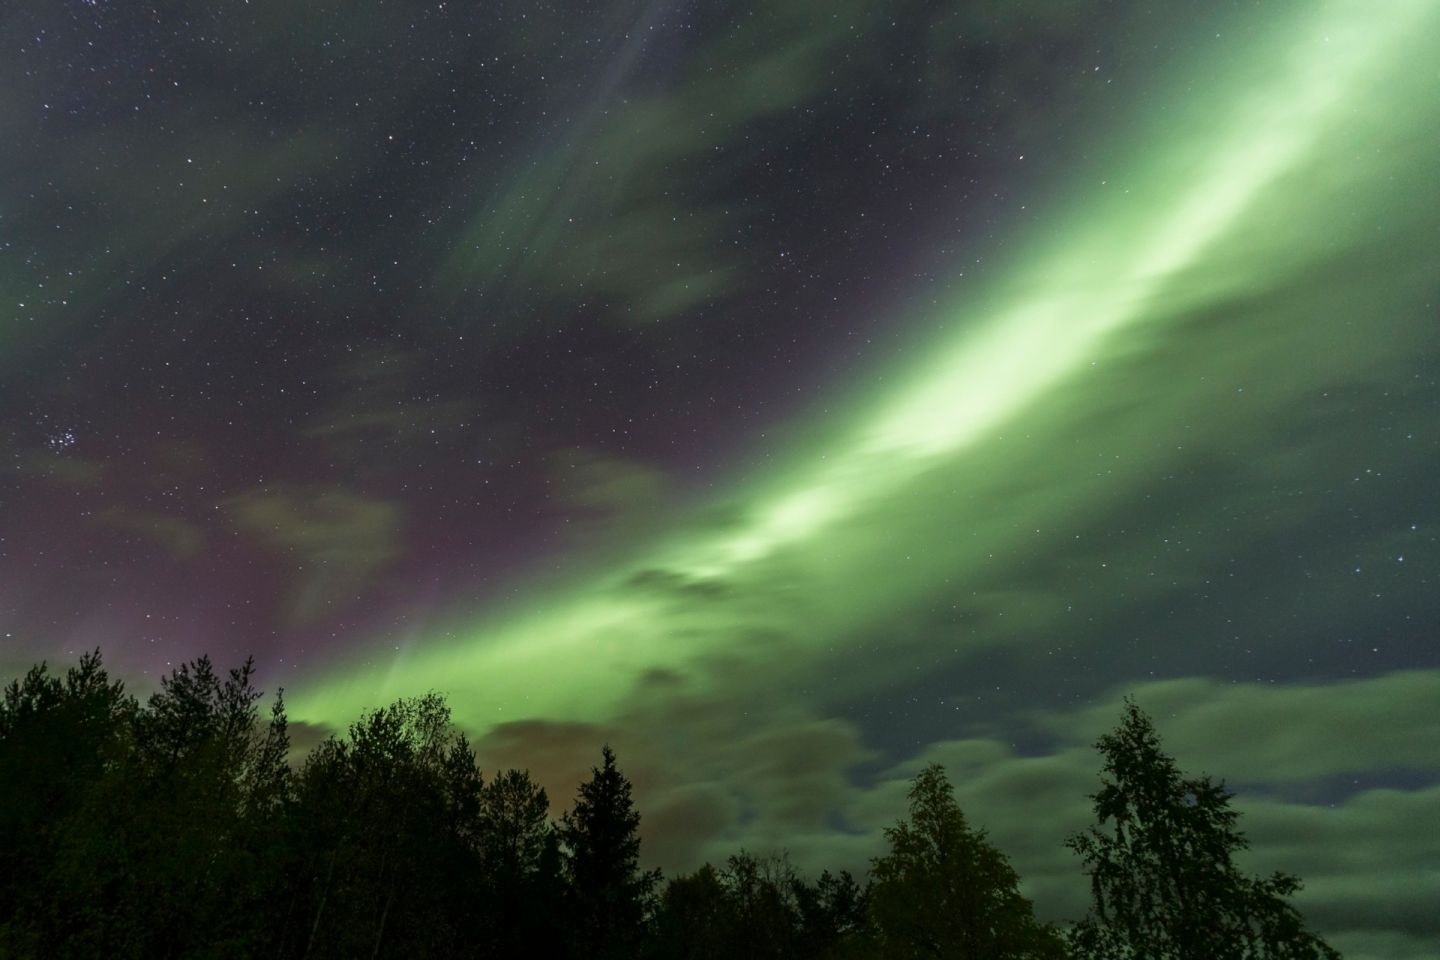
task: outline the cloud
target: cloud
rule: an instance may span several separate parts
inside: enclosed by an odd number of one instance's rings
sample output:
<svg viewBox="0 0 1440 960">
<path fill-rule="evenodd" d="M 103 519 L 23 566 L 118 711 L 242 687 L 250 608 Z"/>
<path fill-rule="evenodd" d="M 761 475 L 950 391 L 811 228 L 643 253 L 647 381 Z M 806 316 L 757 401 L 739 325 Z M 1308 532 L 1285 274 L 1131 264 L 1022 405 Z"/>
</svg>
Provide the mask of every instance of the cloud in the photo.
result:
<svg viewBox="0 0 1440 960">
<path fill-rule="evenodd" d="M 1440 787 L 1433 713 L 1440 671 L 1406 671 L 1364 681 L 1289 685 L 1223 685 L 1202 677 L 1136 686 L 1134 696 L 1154 718 L 1165 748 L 1183 770 L 1245 781 L 1234 802 L 1251 845 L 1239 860 L 1251 873 L 1294 872 L 1305 882 L 1297 903 L 1321 932 L 1334 935 L 1358 954 L 1385 955 L 1383 941 L 1399 930 L 1405 943 L 1440 948 L 1440 928 L 1430 907 L 1440 894 Z M 1062 846 L 1064 836 L 1093 822 L 1087 795 L 1097 789 L 1101 758 L 1085 743 L 1117 722 L 1122 704 L 1117 696 L 1101 704 L 1044 713 L 1039 721 L 1057 740 L 1042 756 L 1023 756 L 1001 741 L 990 739 L 938 742 L 890 770 L 854 801 L 874 823 L 883 807 L 898 801 L 899 784 L 924 762 L 939 761 L 950 771 L 960 803 L 974 824 L 984 827 L 1015 864 L 1042 913 L 1053 918 L 1077 917 L 1085 908 L 1087 893 L 1076 861 Z M 1286 800 L 1274 788 L 1339 772 L 1382 774 L 1406 765 L 1427 784 L 1413 789 L 1365 789 L 1324 805 Z M 1379 745 L 1369 752 L 1354 749 L 1356 736 Z"/>
<path fill-rule="evenodd" d="M 1254 870 L 1280 869 L 1300 875 L 1306 886 L 1297 901 L 1314 920 L 1328 929 L 1344 931 L 1398 931 L 1430 938 L 1433 948 L 1440 948 L 1440 916 L 1433 909 L 1440 897 L 1440 783 L 1415 790 L 1369 789 L 1335 805 L 1303 805 L 1249 797 L 1239 803 L 1245 814 L 1242 826 L 1252 839 L 1252 849 L 1244 858 Z"/>
<path fill-rule="evenodd" d="M 647 808 L 642 811 L 643 847 L 646 862 L 660 867 L 673 876 L 708 859 L 718 859 L 713 852 L 714 847 L 739 818 L 739 809 L 733 793 L 722 785 L 711 783 L 697 783 L 663 791 L 651 797 Z"/>
<path fill-rule="evenodd" d="M 235 526 L 261 543 L 267 550 L 295 566 L 286 601 L 288 617 L 295 622 L 307 622 L 353 601 L 398 554 L 402 515 L 400 507 L 389 501 L 370 498 L 338 486 L 279 484 L 253 488 L 222 502 Z"/>
<path fill-rule="evenodd" d="M 550 793 L 554 814 L 565 808 L 607 741 L 614 746 L 642 816 L 643 859 L 674 874 L 744 849 L 764 854 L 784 850 L 805 871 L 848 869 L 859 874 L 884 847 L 882 830 L 905 815 L 909 780 L 927 762 L 943 764 L 968 818 L 1011 859 L 1042 916 L 1057 920 L 1079 918 L 1088 907 L 1088 888 L 1078 860 L 1063 846 L 1067 836 L 1093 823 L 1090 795 L 1098 788 L 1102 762 L 1092 741 L 1118 721 L 1123 693 L 1131 693 L 1155 719 L 1165 747 L 1187 773 L 1209 772 L 1232 783 L 1250 847 L 1239 859 L 1251 873 L 1294 872 L 1306 885 L 1296 901 L 1318 930 L 1358 956 L 1421 956 L 1440 948 L 1440 931 L 1429 908 L 1440 893 L 1440 766 L 1432 713 L 1440 671 L 1401 671 L 1365 680 L 1276 684 L 1231 684 L 1200 676 L 1138 684 L 1071 707 L 1037 709 L 1022 702 L 968 723 L 974 732 L 881 754 L 856 722 L 824 713 L 819 690 L 767 683 L 758 661 L 741 656 L 733 671 L 651 669 L 615 698 L 603 721 L 512 721 L 487 727 L 482 703 L 462 711 L 486 767 L 527 766 Z"/>
<path fill-rule="evenodd" d="M 615 740 L 614 731 L 607 727 L 583 723 L 528 720 L 501 723 L 478 736 L 474 743 L 477 759 L 487 776 L 494 771 L 515 768 L 529 771 L 536 782 L 547 788 L 553 814 L 557 814 L 568 806 L 576 788 L 600 760 L 602 746 Z"/>
<path fill-rule="evenodd" d="M 1432 670 L 1409 670 L 1363 679 L 1328 683 L 1240 684 L 1195 677 L 1134 685 L 1132 693 L 1163 729 L 1167 747 L 1179 756 L 1203 757 L 1214 766 L 1214 773 L 1231 781 L 1270 783 L 1317 778 L 1333 774 L 1383 770 L 1435 771 L 1440 751 L 1440 724 L 1434 723 L 1435 704 L 1440 701 L 1440 674 Z M 1118 712 L 1112 702 L 1077 713 L 1045 715 L 1037 720 L 1041 726 L 1068 741 L 1093 739 L 1113 725 Z"/>
<path fill-rule="evenodd" d="M 1088 888 L 1078 860 L 1064 846 L 1065 837 L 1093 823 L 1090 795 L 1098 788 L 1101 760 L 1089 741 L 1119 720 L 1119 693 L 1101 702 L 1015 716 L 1051 736 L 1048 747 L 1024 752 L 996 735 L 933 741 L 882 767 L 854 723 L 817 714 L 797 699 L 747 695 L 738 679 L 733 690 L 699 695 L 683 677 L 659 676 L 636 688 L 627 706 L 603 727 L 508 725 L 504 735 L 517 755 L 562 756 L 603 736 L 620 745 L 621 768 L 634 773 L 647 861 L 677 873 L 744 848 L 763 853 L 787 850 L 800 868 L 865 870 L 869 858 L 883 851 L 881 831 L 905 814 L 909 780 L 927 762 L 945 766 L 965 815 L 1011 859 L 1043 917 L 1076 919 L 1088 908 Z M 1367 681 L 1292 685 L 1223 685 L 1202 677 L 1137 686 L 1134 695 L 1154 716 L 1165 747 L 1187 773 L 1250 774 L 1234 802 L 1251 845 L 1240 861 L 1250 873 L 1294 872 L 1306 883 L 1297 901 L 1316 928 L 1360 956 L 1382 956 L 1396 943 L 1416 957 L 1440 946 L 1440 930 L 1429 908 L 1440 892 L 1440 769 L 1427 745 L 1433 721 L 1420 712 L 1427 691 L 1440 690 L 1440 672 L 1409 671 Z M 1394 766 L 1385 751 L 1353 756 L 1340 736 L 1339 763 L 1282 760 L 1286 749 L 1301 757 L 1325 753 L 1325 742 L 1354 718 L 1387 702 L 1395 709 L 1370 723 L 1371 736 L 1414 735 L 1418 740 L 1408 761 L 1429 786 L 1364 789 L 1323 805 L 1285 799 L 1272 789 L 1341 770 L 1382 774 Z M 1229 712 L 1245 736 L 1207 740 L 1203 733 Z"/>
<path fill-rule="evenodd" d="M 413 449 L 423 445 L 433 445 L 439 437 L 451 439 L 473 419 L 474 402 L 416 396 L 414 385 L 426 362 L 424 354 L 415 350 L 402 350 L 383 343 L 369 343 L 351 351 L 327 372 L 334 399 L 303 431 L 303 435 L 321 441 L 332 456 L 360 466 L 372 467 L 374 443 L 383 442 L 387 447 Z"/>
<path fill-rule="evenodd" d="M 643 508 L 652 508 L 667 495 L 668 478 L 664 472 L 636 461 L 588 448 L 573 448 L 554 452 L 550 457 L 550 477 L 562 502 L 581 510 L 599 512 L 605 514 L 624 513 Z"/>
<path fill-rule="evenodd" d="M 196 556 L 203 548 L 206 542 L 206 533 L 204 528 L 198 524 L 179 517 L 148 511 L 113 508 L 99 511 L 96 515 L 96 522 L 110 528 L 143 537 L 161 546 L 176 560 L 184 560 Z"/>
<path fill-rule="evenodd" d="M 564 532 L 575 547 L 585 546 L 587 541 L 612 542 L 617 536 L 629 540 L 654 533 L 669 516 L 671 478 L 665 471 L 639 461 L 592 448 L 574 447 L 553 451 L 546 459 L 546 478 L 552 498 L 552 510 L 562 522 Z"/>
<path fill-rule="evenodd" d="M 1346 960 L 1433 960 L 1440 948 L 1440 941 L 1430 936 L 1417 936 L 1398 931 L 1342 931 L 1328 936 L 1331 946 L 1339 950 Z"/>
<path fill-rule="evenodd" d="M 692 577 L 671 571 L 651 568 L 638 571 L 627 579 L 626 585 L 640 591 L 662 596 L 669 596 L 678 600 L 716 600 L 726 597 L 731 592 L 723 580 Z"/>
<path fill-rule="evenodd" d="M 303 761 L 308 754 L 325 740 L 339 732 L 335 727 L 325 724 L 308 723 L 303 721 L 287 719 L 287 731 L 290 742 L 289 760 L 293 765 Z M 262 720 L 268 718 L 262 716 Z"/>
<path fill-rule="evenodd" d="M 25 452 L 17 458 L 19 470 L 26 474 L 44 478 L 62 486 L 80 489 L 90 489 L 99 486 L 105 476 L 106 468 L 103 463 L 78 457 L 67 453 L 63 454 L 37 448 Z"/>
<path fill-rule="evenodd" d="M 872 758 L 853 723 L 823 717 L 777 698 L 746 698 L 736 693 L 707 695 L 684 677 L 656 672 L 642 679 L 613 720 L 600 724 L 532 720 L 499 724 L 476 735 L 475 749 L 485 768 L 523 767 L 548 789 L 555 814 L 569 806 L 576 787 L 598 761 L 602 743 L 612 744 L 622 771 L 633 781 L 637 806 L 642 813 L 643 859 L 670 872 L 691 870 L 707 859 L 718 862 L 739 849 L 807 851 L 829 847 L 835 841 L 835 813 L 847 807 L 851 791 L 848 770 Z"/>
<path fill-rule="evenodd" d="M 564 132 L 548 138 L 538 156 L 527 157 L 496 196 L 489 195 L 450 245 L 452 252 L 438 268 L 438 283 L 454 294 L 512 288 L 603 304 L 614 321 L 634 327 L 671 319 L 746 287 L 746 257 L 733 235 L 749 204 L 713 196 L 736 162 L 753 162 L 754 151 L 742 138 L 747 125 L 803 104 L 833 84 L 832 63 L 861 48 L 854 25 L 872 15 L 865 2 L 834 0 L 819 17 L 807 3 L 768 3 L 683 60 L 684 68 L 659 87 L 649 70 L 640 84 L 645 24 L 631 26 L 636 35 L 594 81 L 589 104 L 573 110 Z M 799 136 L 796 124 L 771 131 L 769 138 Z"/>
</svg>

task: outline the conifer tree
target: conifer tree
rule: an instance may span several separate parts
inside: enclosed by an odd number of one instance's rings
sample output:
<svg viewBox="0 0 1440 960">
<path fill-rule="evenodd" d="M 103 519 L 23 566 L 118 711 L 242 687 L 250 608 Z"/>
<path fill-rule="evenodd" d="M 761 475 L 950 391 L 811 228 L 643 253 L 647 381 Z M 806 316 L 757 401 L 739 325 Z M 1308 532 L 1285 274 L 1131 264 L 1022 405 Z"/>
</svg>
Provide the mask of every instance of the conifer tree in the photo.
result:
<svg viewBox="0 0 1440 960">
<path fill-rule="evenodd" d="M 616 767 L 614 751 L 606 744 L 601 767 L 592 768 L 592 777 L 580 786 L 574 807 L 563 816 L 559 834 L 566 850 L 574 929 L 573 934 L 575 955 L 599 960 L 636 956 L 652 907 L 653 892 L 660 873 L 639 870 L 639 816 L 631 800 L 631 784 Z"/>
</svg>

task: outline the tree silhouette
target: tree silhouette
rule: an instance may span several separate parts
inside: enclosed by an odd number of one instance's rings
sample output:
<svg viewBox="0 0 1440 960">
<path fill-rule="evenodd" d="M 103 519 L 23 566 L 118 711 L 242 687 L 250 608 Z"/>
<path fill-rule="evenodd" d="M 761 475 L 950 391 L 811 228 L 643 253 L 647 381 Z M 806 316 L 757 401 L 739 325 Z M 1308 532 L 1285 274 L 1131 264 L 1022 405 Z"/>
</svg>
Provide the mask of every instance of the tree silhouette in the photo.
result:
<svg viewBox="0 0 1440 960">
<path fill-rule="evenodd" d="M 742 850 L 739 854 L 729 857 L 721 877 L 729 908 L 730 936 L 732 955 L 750 960 L 775 960 L 796 956 L 800 951 L 801 915 L 795 892 L 803 885 L 785 856 L 756 857 Z"/>
<path fill-rule="evenodd" d="M 630 782 L 618 770 L 612 749 L 604 746 L 602 766 L 592 769 L 592 777 L 580 785 L 574 807 L 561 819 L 560 836 L 566 850 L 574 930 L 574 947 L 578 956 L 593 958 L 635 957 L 652 907 L 653 891 L 659 879 L 658 871 L 642 872 L 639 867 L 639 815 L 632 803 Z"/>
<path fill-rule="evenodd" d="M 846 871 L 834 876 L 827 871 L 812 885 L 800 876 L 784 854 L 760 857 L 743 851 L 728 858 L 723 871 L 707 864 L 693 874 L 672 879 L 662 895 L 656 919 L 651 956 L 668 960 L 782 960 L 817 960 L 864 955 L 867 895 Z"/>
<path fill-rule="evenodd" d="M 694 873 L 673 877 L 660 895 L 649 956 L 659 960 L 729 960 L 739 956 L 730 943 L 733 921 L 725 887 L 717 870 L 707 862 Z"/>
<path fill-rule="evenodd" d="M 563 891 L 558 836 L 548 818 L 549 804 L 545 790 L 532 781 L 528 771 L 512 770 L 497 775 L 482 791 L 480 849 L 487 880 L 487 914 L 491 947 L 498 957 L 553 952 L 564 937 L 555 920 L 561 912 Z"/>
<path fill-rule="evenodd" d="M 884 831 L 891 852 L 872 861 L 871 911 L 876 923 L 882 956 L 893 958 L 970 958 L 996 960 L 1064 957 L 1063 941 L 1053 929 L 1036 921 L 1031 903 L 1018 892 L 1018 876 L 1001 853 L 967 823 L 941 766 L 931 763 L 914 779 L 910 792 L 910 819 Z"/>
<path fill-rule="evenodd" d="M 0 956 L 61 955 L 63 941 L 73 932 L 77 899 L 71 896 L 55 868 L 89 799 L 108 771 L 127 756 L 131 721 L 139 706 L 118 681 L 109 681 L 98 650 L 87 653 L 60 679 L 42 662 L 6 686 L 0 702 Z"/>
<path fill-rule="evenodd" d="M 1096 744 L 1105 761 L 1101 792 L 1092 795 L 1098 825 L 1068 839 L 1067 845 L 1080 856 L 1091 879 L 1092 909 L 1071 931 L 1072 950 L 1079 960 L 1142 958 L 1154 960 L 1338 960 L 1339 955 L 1318 937 L 1304 930 L 1302 918 L 1286 898 L 1301 888 L 1298 878 L 1277 872 L 1268 878 L 1248 878 L 1233 864 L 1232 855 L 1248 846 L 1243 834 L 1236 829 L 1237 813 L 1228 806 L 1233 795 L 1206 776 L 1187 779 L 1163 750 L 1151 719 L 1132 701 L 1127 700 L 1120 725 Z"/>
<path fill-rule="evenodd" d="M 141 708 L 106 679 L 98 655 L 90 655 L 71 673 L 51 715 L 88 716 L 82 727 L 71 726 L 57 754 L 72 773 L 85 772 L 67 801 L 46 812 L 49 857 L 26 878 L 26 886 L 43 892 L 44 910 L 28 916 L 20 909 L 15 926 L 27 929 L 31 944 L 17 956 L 166 956 L 194 954 L 202 943 L 222 950 L 253 939 L 266 919 L 259 912 L 233 909 L 236 902 L 251 902 L 266 873 L 260 866 L 270 854 L 259 810 L 275 811 L 275 790 L 285 790 L 274 761 L 285 747 L 283 707 L 266 730 L 260 728 L 250 662 L 221 676 L 204 656 L 176 669 Z M 81 727 L 104 731 L 102 751 L 77 765 L 64 757 L 92 740 Z M 23 715 L 39 701 L 24 694 L 26 685 L 38 693 L 45 685 L 41 677 L 14 688 Z M 23 735 L 17 728 L 2 739 L 17 742 Z M 262 783 L 272 799 L 261 801 Z"/>
<path fill-rule="evenodd" d="M 303 958 L 454 955 L 476 935 L 462 929 L 467 906 L 456 899 L 479 878 L 473 853 L 480 797 L 465 794 L 482 786 L 467 743 L 450 728 L 450 708 L 434 693 L 368 713 L 350 727 L 347 739 L 330 738 L 312 752 L 298 778 L 292 849 L 298 872 L 310 881 L 297 892 L 301 902 L 286 936 L 286 949 Z"/>
<path fill-rule="evenodd" d="M 548 801 L 545 791 L 531 780 L 528 771 L 512 770 L 498 774 L 482 790 L 482 851 L 490 870 L 501 881 L 517 880 L 527 876 L 537 869 L 549 836 Z"/>
<path fill-rule="evenodd" d="M 820 958 L 840 957 L 864 953 L 870 942 L 870 932 L 868 920 L 870 892 L 868 888 L 862 888 L 846 869 L 832 875 L 827 869 L 812 886 L 797 878 L 795 884 L 796 902 L 800 917 L 799 938 L 805 949 L 804 955 Z"/>
<path fill-rule="evenodd" d="M 0 957 L 28 960 L 80 958 L 271 957 L 281 960 L 448 957 L 493 960 L 527 957 L 666 960 L 913 960 L 1059 960 L 1067 944 L 1051 927 L 1038 923 L 1009 863 L 963 816 L 941 767 L 927 766 L 910 785 L 908 817 L 884 832 L 890 851 L 874 860 L 866 887 L 844 872 L 808 881 L 782 856 L 740 854 L 671 881 L 658 897 L 659 872 L 640 870 L 639 812 L 610 747 L 558 824 L 550 820 L 546 792 L 524 771 L 511 769 L 486 782 L 443 697 L 433 693 L 363 713 L 343 736 L 330 736 L 293 768 L 283 694 L 262 721 L 252 662 L 221 672 L 204 656 L 177 668 L 142 705 L 109 679 L 95 651 L 61 677 L 38 665 L 6 686 L 0 699 Z M 1300 887 L 1293 876 L 1248 879 L 1231 860 L 1246 845 L 1223 785 L 1184 777 L 1163 751 L 1149 718 L 1128 702 L 1121 726 L 1098 742 L 1105 764 L 1095 827 L 1069 839 L 1091 878 L 1095 905 L 1069 936 L 1076 960 L 1336 960 L 1335 952 L 1308 931 L 1287 898 Z"/>
</svg>

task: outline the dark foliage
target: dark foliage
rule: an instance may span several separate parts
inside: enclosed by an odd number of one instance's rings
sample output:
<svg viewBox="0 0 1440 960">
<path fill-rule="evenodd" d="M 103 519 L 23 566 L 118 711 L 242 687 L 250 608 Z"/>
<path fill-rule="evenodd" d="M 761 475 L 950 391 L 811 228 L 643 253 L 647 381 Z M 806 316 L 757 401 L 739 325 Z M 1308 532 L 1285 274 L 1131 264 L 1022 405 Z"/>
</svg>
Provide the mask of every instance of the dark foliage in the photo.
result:
<svg viewBox="0 0 1440 960">
<path fill-rule="evenodd" d="M 105 772 L 122 767 L 129 753 L 137 706 L 120 683 L 109 681 L 97 652 L 88 654 L 61 679 L 50 674 L 43 662 L 6 687 L 0 709 L 0 955 L 59 956 L 77 953 L 79 944 L 65 936 L 73 912 L 98 909 L 98 905 L 86 907 L 66 881 L 66 868 L 73 863 L 78 830 L 94 806 Z"/>
<path fill-rule="evenodd" d="M 1301 917 L 1286 898 L 1299 889 L 1299 879 L 1279 872 L 1268 878 L 1248 878 L 1233 864 L 1232 855 L 1246 846 L 1245 836 L 1236 829 L 1237 813 L 1229 807 L 1230 793 L 1208 777 L 1184 778 L 1172 759 L 1161 751 L 1159 738 L 1149 717 L 1128 700 L 1120 726 L 1096 745 L 1105 760 L 1102 790 L 1093 796 L 1098 825 L 1069 839 L 1068 845 L 1081 856 L 1091 880 L 1093 904 L 1090 914 L 1073 929 L 1070 939 L 1075 957 L 1092 960 L 1134 957 L 1161 960 L 1335 960 L 1339 955 L 1318 937 L 1304 930 Z"/>
<path fill-rule="evenodd" d="M 884 956 L 896 958 L 950 957 L 995 960 L 1043 960 L 1064 957 L 1063 941 L 1056 931 L 1035 921 L 1031 902 L 1018 893 L 1019 878 L 1006 859 L 981 833 L 971 829 L 954 799 L 952 789 L 940 765 L 931 764 L 916 777 L 910 792 L 910 818 L 885 831 L 892 851 L 873 862 L 873 913 Z"/>
<path fill-rule="evenodd" d="M 784 857 L 759 858 L 744 852 L 729 858 L 721 871 L 707 864 L 693 874 L 672 878 L 661 899 L 651 941 L 651 956 L 668 960 L 792 958 L 796 960 L 825 960 L 872 955 L 867 916 L 868 895 L 846 871 L 837 876 L 825 872 L 814 885 L 800 877 Z"/>
<path fill-rule="evenodd" d="M 602 766 L 593 769 L 591 778 L 580 786 L 574 808 L 563 817 L 559 833 L 566 849 L 569 886 L 569 913 L 573 926 L 574 955 L 599 960 L 634 957 L 639 950 L 651 910 L 653 892 L 660 879 L 658 872 L 642 872 L 639 867 L 639 814 L 632 805 L 630 783 L 618 770 L 613 752 L 607 744 L 602 751 Z"/>
<path fill-rule="evenodd" d="M 60 958 L 573 958 L 667 960 L 859 960 L 912 957 L 1046 960 L 1066 956 L 1066 940 L 1035 918 L 1005 857 L 967 823 L 939 766 L 924 769 L 911 786 L 909 818 L 885 832 L 889 847 L 864 887 L 845 871 L 808 881 L 782 856 L 737 855 L 668 881 L 640 867 L 640 814 L 609 746 L 563 817 L 552 822 L 548 795 L 524 770 L 499 771 L 487 782 L 442 697 L 432 694 L 371 711 L 294 764 L 282 695 L 262 719 L 250 661 L 222 675 L 203 657 L 176 669 L 143 705 L 107 676 L 96 651 L 58 678 L 42 663 L 6 686 L 0 706 L 0 958 Z M 1143 715 L 1132 705 L 1121 728 L 1100 742 L 1108 780 L 1096 799 L 1101 827 L 1072 840 L 1094 879 L 1096 908 L 1072 933 L 1073 956 L 1329 960 L 1334 952 L 1308 933 L 1284 898 L 1299 885 L 1291 876 L 1246 880 L 1230 865 L 1229 852 L 1243 845 L 1222 787 L 1180 777 Z"/>
</svg>

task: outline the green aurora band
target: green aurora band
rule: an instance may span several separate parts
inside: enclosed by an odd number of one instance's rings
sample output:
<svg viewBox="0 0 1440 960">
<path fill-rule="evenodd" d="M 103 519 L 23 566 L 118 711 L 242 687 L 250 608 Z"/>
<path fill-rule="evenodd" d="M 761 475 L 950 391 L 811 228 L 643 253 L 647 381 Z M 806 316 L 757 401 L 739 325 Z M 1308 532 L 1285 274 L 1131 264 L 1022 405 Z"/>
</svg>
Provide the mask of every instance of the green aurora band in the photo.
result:
<svg viewBox="0 0 1440 960">
<path fill-rule="evenodd" d="M 1225 39 L 1225 70 L 1207 49 L 1133 129 L 1076 176 L 1070 198 L 1009 245 L 1011 262 L 987 293 L 968 293 L 933 314 L 934 343 L 915 345 L 924 362 L 852 390 L 844 407 L 786 453 L 787 466 L 748 483 L 628 559 L 525 595 L 503 610 L 456 614 L 402 645 L 371 646 L 354 664 L 298 684 L 293 715 L 313 723 L 338 724 L 389 698 L 434 688 L 448 692 L 461 722 L 478 730 L 517 720 L 600 721 L 615 716 L 637 685 L 661 672 L 696 694 L 740 681 L 778 693 L 828 669 L 825 658 L 868 657 L 874 669 L 841 671 L 826 689 L 836 699 L 943 658 L 962 660 L 988 646 L 1066 630 L 1065 609 L 1085 602 L 1080 589 L 1047 595 L 1004 586 L 1019 558 L 1052 552 L 1080 536 L 1076 519 L 1113 510 L 1204 450 L 1261 449 L 1275 440 L 1294 405 L 1337 381 L 1374 378 L 1415 348 L 1423 331 L 1412 322 L 1427 279 L 1411 259 L 1386 252 L 1406 249 L 1433 216 L 1432 152 L 1418 131 L 1437 129 L 1434 77 L 1412 67 L 1437 53 L 1440 9 L 1425 0 L 1387 0 L 1381 16 L 1370 3 L 1336 0 L 1290 14 L 1247 39 Z M 980 614 L 1009 614 L 1002 626 L 945 643 L 888 635 L 884 653 L 859 649 L 859 639 L 887 629 L 903 611 L 947 589 Z M 1183 565 L 1156 579 L 1155 591 L 1198 588 L 1197 571 L 1220 564 L 1225 543 L 1196 543 Z M 1364 264 L 1365 284 L 1334 268 L 1346 262 Z M 1265 297 L 1283 286 L 1290 297 L 1283 309 Z"/>
</svg>

